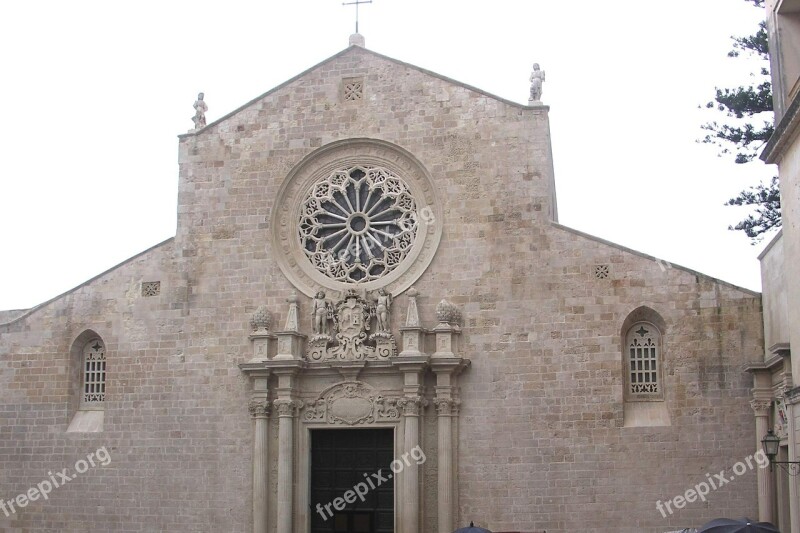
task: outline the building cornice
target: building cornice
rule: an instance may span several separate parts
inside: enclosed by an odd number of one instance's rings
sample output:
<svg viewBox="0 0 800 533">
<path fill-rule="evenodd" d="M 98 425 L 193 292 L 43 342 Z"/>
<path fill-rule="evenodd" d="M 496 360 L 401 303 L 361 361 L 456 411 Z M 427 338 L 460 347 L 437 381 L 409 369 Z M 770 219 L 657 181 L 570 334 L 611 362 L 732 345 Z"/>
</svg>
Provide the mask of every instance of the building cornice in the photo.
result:
<svg viewBox="0 0 800 533">
<path fill-rule="evenodd" d="M 762 151 L 760 158 L 767 164 L 778 164 L 788 148 L 793 142 L 797 136 L 800 129 L 800 92 L 794 96 L 791 103 L 782 117 L 779 123 L 775 126 L 775 130 Z"/>
</svg>

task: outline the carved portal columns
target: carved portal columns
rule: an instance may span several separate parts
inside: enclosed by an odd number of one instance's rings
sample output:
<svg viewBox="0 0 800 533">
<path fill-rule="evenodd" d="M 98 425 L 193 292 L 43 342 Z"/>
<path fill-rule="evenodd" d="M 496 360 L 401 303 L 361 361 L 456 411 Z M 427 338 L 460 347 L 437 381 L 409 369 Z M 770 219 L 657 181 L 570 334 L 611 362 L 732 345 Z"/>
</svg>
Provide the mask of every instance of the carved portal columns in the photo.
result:
<svg viewBox="0 0 800 533">
<path fill-rule="evenodd" d="M 263 533 L 267 531 L 268 509 L 268 477 L 269 473 L 268 458 L 268 430 L 270 403 L 266 397 L 267 389 L 266 384 L 269 372 L 265 372 L 255 378 L 257 388 L 253 391 L 253 396 L 248 406 L 251 416 L 255 419 L 253 459 L 253 515 L 254 533 Z"/>
<path fill-rule="evenodd" d="M 455 500 L 454 495 L 457 482 L 456 478 L 457 440 L 458 431 L 457 420 L 460 405 L 460 401 L 457 397 L 456 377 L 470 362 L 457 357 L 434 357 L 431 362 L 432 369 L 436 375 L 436 396 L 434 400 L 437 409 L 438 423 L 438 444 L 437 448 L 439 469 L 438 484 L 438 533 L 451 533 L 454 528 Z"/>
<path fill-rule="evenodd" d="M 766 522 L 773 522 L 774 488 L 771 470 L 764 468 L 759 468 L 757 471 L 758 495 L 759 521 Z M 756 444 L 757 449 L 761 449 L 761 440 L 767 432 L 769 428 L 769 418 L 772 402 L 769 400 L 754 399 L 750 403 L 755 415 Z"/>
<path fill-rule="evenodd" d="M 293 514 L 294 508 L 293 504 L 294 440 L 294 421 L 303 405 L 303 402 L 294 398 L 295 382 L 299 366 L 289 363 L 285 366 L 276 367 L 272 370 L 278 377 L 277 399 L 272 403 L 279 418 L 278 423 L 278 483 L 277 506 L 277 533 L 292 533 Z"/>
<path fill-rule="evenodd" d="M 404 396 L 397 401 L 398 407 L 403 411 L 404 437 L 402 454 L 411 454 L 411 450 L 420 445 L 420 411 L 427 405 L 427 401 L 422 396 L 422 374 L 427 364 L 427 357 L 410 357 L 397 358 L 395 365 L 403 372 L 404 382 Z M 407 464 L 401 474 L 400 485 L 402 492 L 402 533 L 417 533 L 420 529 L 419 465 L 412 461 Z"/>
<path fill-rule="evenodd" d="M 253 469 L 253 533 L 293 533 L 306 530 L 313 516 L 309 510 L 310 431 L 333 424 L 343 427 L 358 426 L 395 427 L 395 459 L 402 458 L 403 468 L 395 473 L 396 500 L 395 525 L 397 533 L 417 533 L 422 530 L 422 463 L 414 459 L 422 447 L 422 416 L 431 396 L 424 384 L 433 371 L 436 377 L 435 398 L 438 440 L 436 450 L 425 450 L 430 455 L 438 455 L 438 533 L 450 533 L 456 521 L 458 421 L 459 398 L 456 377 L 470 363 L 458 355 L 461 313 L 453 304 L 443 300 L 436 307 L 438 325 L 432 330 L 422 328 L 417 307 L 417 291 L 409 289 L 406 323 L 401 329 L 403 348 L 399 355 L 393 333 L 380 329 L 373 334 L 372 322 L 381 305 L 388 309 L 388 300 L 374 302 L 352 290 L 347 290 L 331 308 L 333 314 L 331 334 L 316 335 L 309 340 L 300 332 L 298 298 L 291 295 L 284 331 L 270 332 L 271 315 L 264 307 L 257 309 L 251 323 L 252 359 L 238 366 L 254 380 L 248 408 L 254 420 Z M 278 445 L 271 450 L 272 460 L 277 457 L 277 496 L 272 494 L 269 437 L 269 414 L 277 417 Z M 302 413 L 303 424 L 300 428 L 294 421 Z M 276 508 L 268 513 L 270 501 Z"/>
</svg>

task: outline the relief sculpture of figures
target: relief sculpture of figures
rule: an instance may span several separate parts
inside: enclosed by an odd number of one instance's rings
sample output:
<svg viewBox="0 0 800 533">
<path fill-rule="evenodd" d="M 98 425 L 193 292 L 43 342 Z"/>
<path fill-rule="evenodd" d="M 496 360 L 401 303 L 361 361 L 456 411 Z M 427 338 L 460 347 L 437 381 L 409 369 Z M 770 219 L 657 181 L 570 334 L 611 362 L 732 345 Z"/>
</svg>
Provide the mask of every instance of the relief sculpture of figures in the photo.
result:
<svg viewBox="0 0 800 533">
<path fill-rule="evenodd" d="M 206 120 L 205 113 L 208 109 L 207 105 L 204 101 L 204 93 L 200 92 L 198 95 L 197 99 L 194 103 L 193 106 L 195 110 L 195 114 L 192 118 L 193 122 L 194 120 L 195 130 L 200 129 L 206 126 Z"/>
<path fill-rule="evenodd" d="M 313 331 L 315 335 L 328 335 L 328 330 L 327 325 L 329 310 L 329 305 L 326 299 L 326 295 L 323 291 L 319 291 L 313 300 L 312 311 L 312 315 Z"/>
<path fill-rule="evenodd" d="M 390 309 L 392 301 L 391 294 L 388 294 L 385 289 L 381 288 L 378 293 L 377 302 L 375 310 L 377 321 L 377 331 L 388 333 L 390 330 Z"/>
<path fill-rule="evenodd" d="M 545 71 L 541 70 L 538 63 L 533 63 L 533 71 L 530 78 L 531 85 L 530 92 L 529 103 L 537 102 L 541 101 L 543 83 L 545 80 Z"/>
</svg>

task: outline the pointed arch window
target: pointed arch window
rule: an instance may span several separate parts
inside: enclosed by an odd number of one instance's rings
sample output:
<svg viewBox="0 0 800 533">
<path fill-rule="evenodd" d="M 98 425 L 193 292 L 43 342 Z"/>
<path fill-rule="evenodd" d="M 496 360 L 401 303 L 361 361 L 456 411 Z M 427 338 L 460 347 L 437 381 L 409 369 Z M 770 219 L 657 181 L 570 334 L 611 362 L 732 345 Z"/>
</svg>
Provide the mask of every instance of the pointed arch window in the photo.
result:
<svg viewBox="0 0 800 533">
<path fill-rule="evenodd" d="M 106 360 L 105 345 L 101 339 L 95 338 L 90 341 L 84 346 L 83 355 L 83 389 L 82 402 L 83 406 L 88 408 L 97 407 L 102 407 L 105 399 L 106 377 Z"/>
<path fill-rule="evenodd" d="M 626 336 L 627 382 L 627 397 L 631 400 L 650 400 L 663 398 L 663 388 L 661 376 L 661 333 L 653 324 L 645 322 L 637 322 L 629 328 Z"/>
</svg>

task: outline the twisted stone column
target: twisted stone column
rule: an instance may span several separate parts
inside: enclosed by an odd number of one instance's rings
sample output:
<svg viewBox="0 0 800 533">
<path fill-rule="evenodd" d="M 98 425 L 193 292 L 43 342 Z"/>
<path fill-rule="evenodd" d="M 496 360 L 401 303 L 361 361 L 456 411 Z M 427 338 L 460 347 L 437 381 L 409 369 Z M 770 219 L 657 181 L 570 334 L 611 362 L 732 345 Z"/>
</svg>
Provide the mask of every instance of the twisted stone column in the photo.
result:
<svg viewBox="0 0 800 533">
<path fill-rule="evenodd" d="M 774 488 L 772 472 L 767 468 L 757 468 L 759 521 L 773 523 Z M 759 451 L 762 446 L 761 439 L 766 435 L 769 428 L 769 417 L 771 406 L 771 400 L 759 400 L 753 399 L 750 404 L 755 414 L 756 446 Z"/>
<path fill-rule="evenodd" d="M 248 407 L 251 415 L 255 420 L 253 462 L 253 533 L 266 533 L 268 516 L 268 475 L 269 471 L 268 462 L 268 422 L 270 402 L 264 398 L 251 400 Z"/>
<path fill-rule="evenodd" d="M 273 406 L 277 410 L 279 418 L 278 437 L 279 442 L 278 457 L 277 531 L 277 533 L 292 533 L 293 497 L 293 451 L 294 447 L 293 440 L 293 420 L 303 403 L 296 400 L 286 399 L 278 399 L 273 402 Z"/>
</svg>

